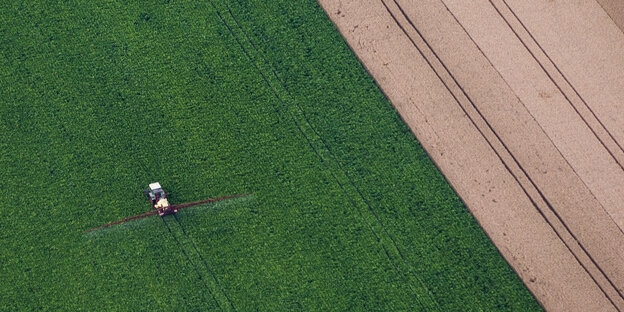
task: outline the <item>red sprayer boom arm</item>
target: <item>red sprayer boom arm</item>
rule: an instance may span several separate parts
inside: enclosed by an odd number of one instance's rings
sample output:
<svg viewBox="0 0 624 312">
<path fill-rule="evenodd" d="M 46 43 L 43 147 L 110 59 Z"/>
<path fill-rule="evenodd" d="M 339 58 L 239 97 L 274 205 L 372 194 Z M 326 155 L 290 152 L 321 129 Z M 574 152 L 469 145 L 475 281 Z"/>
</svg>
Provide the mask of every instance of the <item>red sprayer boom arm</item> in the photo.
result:
<svg viewBox="0 0 624 312">
<path fill-rule="evenodd" d="M 208 199 L 195 202 L 173 205 L 170 207 L 180 210 L 186 208 L 220 201 L 234 198 L 243 197 L 251 194 L 247 194 L 243 194 L 233 195 L 222 197 L 214 199 L 210 198 Z M 157 210 L 153 210 L 141 214 L 129 217 L 113 222 L 91 229 L 84 231 L 84 233 L 95 231 L 100 229 L 127 222 L 159 214 Z"/>
<path fill-rule="evenodd" d="M 181 204 L 176 205 L 172 205 L 173 208 L 177 208 L 179 210 L 190 207 L 206 204 L 219 201 L 235 198 L 242 197 L 246 196 L 251 194 L 246 193 L 248 194 L 243 194 L 233 195 L 222 197 L 214 199 L 210 198 L 205 200 L 200 201 Z"/>
</svg>

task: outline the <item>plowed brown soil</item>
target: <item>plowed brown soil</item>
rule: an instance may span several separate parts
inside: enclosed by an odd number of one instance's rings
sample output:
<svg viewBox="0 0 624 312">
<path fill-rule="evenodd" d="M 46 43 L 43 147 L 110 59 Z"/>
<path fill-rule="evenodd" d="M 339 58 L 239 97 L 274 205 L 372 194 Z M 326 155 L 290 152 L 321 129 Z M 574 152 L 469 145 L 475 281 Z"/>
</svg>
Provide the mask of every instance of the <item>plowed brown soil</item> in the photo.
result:
<svg viewBox="0 0 624 312">
<path fill-rule="evenodd" d="M 355 52 L 503 255 L 543 306 L 551 311 L 597 311 L 624 310 L 624 138 L 624 37 L 619 1 L 477 0 L 473 1 L 451 0 L 318 0 Z"/>
</svg>

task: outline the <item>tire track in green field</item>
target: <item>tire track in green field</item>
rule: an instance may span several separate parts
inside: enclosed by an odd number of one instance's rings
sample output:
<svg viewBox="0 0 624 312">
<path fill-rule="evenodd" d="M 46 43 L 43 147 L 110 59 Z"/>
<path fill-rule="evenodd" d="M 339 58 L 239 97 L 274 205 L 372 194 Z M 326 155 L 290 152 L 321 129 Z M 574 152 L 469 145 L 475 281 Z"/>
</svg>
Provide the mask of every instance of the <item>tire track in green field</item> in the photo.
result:
<svg viewBox="0 0 624 312">
<path fill-rule="evenodd" d="M 166 219 L 172 216 L 166 216 L 160 217 L 168 231 L 171 235 L 179 247 L 189 263 L 195 270 L 199 278 L 206 287 L 209 293 L 215 301 L 222 311 L 236 311 L 234 305 L 220 284 L 214 272 L 197 247 L 195 243 L 187 233 L 186 230 L 178 218 L 176 213 L 172 215 L 176 222 L 172 226 Z M 143 159 L 139 159 L 139 164 L 149 177 L 151 181 L 157 181 L 151 173 Z"/>
<path fill-rule="evenodd" d="M 201 280 L 207 288 L 209 292 L 222 311 L 236 311 L 236 310 L 232 302 L 220 285 L 218 280 L 208 264 L 199 251 L 192 239 L 187 235 L 186 231 L 174 213 L 175 222 L 168 222 L 167 219 L 171 219 L 171 216 L 167 216 L 161 217 L 164 224 L 188 261 L 195 270 Z"/>
<path fill-rule="evenodd" d="M 366 223 L 397 272 L 408 281 L 408 286 L 415 296 L 423 309 L 429 311 L 435 310 L 440 311 L 441 307 L 426 284 L 421 280 L 399 248 L 397 243 L 384 226 L 379 217 L 359 189 L 353 182 L 325 141 L 312 126 L 301 107 L 294 99 L 285 87 L 274 68 L 254 44 L 243 28 L 236 19 L 232 11 L 226 3 L 209 0 L 210 3 L 225 26 L 239 45 L 244 53 L 273 92 L 276 98 L 281 102 L 286 114 L 290 115 L 294 124 L 305 138 L 312 149 L 321 160 L 359 215 Z"/>
<path fill-rule="evenodd" d="M 220 284 L 214 272 L 210 267 L 210 266 L 203 256 L 192 238 L 188 234 L 185 228 L 182 223 L 177 216 L 177 214 L 172 214 L 175 219 L 185 237 L 187 238 L 196 253 L 207 271 L 211 277 L 213 277 L 216 288 L 225 298 L 229 304 L 229 305 L 235 312 L 236 310 L 233 303 L 223 288 Z M 230 309 L 224 309 L 229 310 Z"/>
</svg>

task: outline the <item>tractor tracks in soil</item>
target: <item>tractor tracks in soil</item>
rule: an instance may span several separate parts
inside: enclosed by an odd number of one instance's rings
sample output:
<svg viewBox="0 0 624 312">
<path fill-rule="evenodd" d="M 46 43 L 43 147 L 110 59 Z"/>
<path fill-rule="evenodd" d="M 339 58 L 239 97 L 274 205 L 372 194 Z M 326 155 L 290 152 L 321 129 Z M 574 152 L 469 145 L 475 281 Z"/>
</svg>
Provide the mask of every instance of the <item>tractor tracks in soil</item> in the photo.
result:
<svg viewBox="0 0 624 312">
<path fill-rule="evenodd" d="M 621 74 L 622 57 L 617 53 L 624 45 L 624 37 L 593 1 L 553 3 L 536 0 L 481 0 L 469 4 L 456 0 L 419 1 L 389 0 L 319 0 L 328 15 L 457 192 L 488 235 L 542 305 L 552 310 L 624 310 L 623 269 L 618 265 L 624 255 L 622 248 L 624 216 L 621 209 L 622 193 L 611 191 L 624 185 L 624 158 L 621 105 Z"/>
<path fill-rule="evenodd" d="M 182 253 L 196 273 L 199 279 L 206 288 L 212 298 L 222 311 L 236 311 L 235 306 L 220 284 L 216 275 L 202 254 L 192 238 L 188 234 L 182 223 L 179 219 L 176 214 L 160 217 L 171 236 L 180 249 Z M 156 180 L 150 171 L 144 161 L 140 160 L 140 164 L 152 181 Z M 204 301 L 209 301 L 204 294 Z M 173 217 L 176 222 L 170 222 Z"/>
<path fill-rule="evenodd" d="M 193 240 L 188 234 L 178 217 L 174 214 L 173 216 L 165 216 L 161 218 L 165 226 L 189 263 L 194 269 L 199 278 L 205 286 L 210 294 L 222 311 L 236 311 L 235 306 L 222 287 L 219 282 L 216 275 L 202 254 Z"/>
<path fill-rule="evenodd" d="M 488 143 L 515 178 L 538 211 L 562 241 L 566 247 L 574 256 L 578 262 L 599 286 L 609 300 L 613 303 L 611 296 L 607 295 L 608 291 L 600 284 L 608 284 L 614 291 L 618 289 L 600 267 L 596 261 L 580 242 L 570 227 L 549 201 L 540 189 L 538 184 L 532 179 L 530 173 L 517 158 L 487 119 L 465 89 L 461 86 L 457 79 L 441 59 L 431 45 L 419 30 L 397 0 L 381 0 L 382 4 L 397 25 L 422 56 L 471 121 L 483 136 L 487 138 Z M 592 271 L 599 272 L 592 275 Z"/>
<path fill-rule="evenodd" d="M 377 242 L 383 250 L 390 263 L 400 276 L 406 280 L 408 286 L 423 310 L 432 311 L 438 311 L 442 309 L 431 291 L 417 273 L 381 220 L 379 216 L 338 160 L 327 143 L 311 124 L 303 109 L 290 93 L 270 62 L 253 42 L 249 35 L 238 21 L 227 3 L 211 0 L 210 2 L 220 19 L 264 81 L 270 88 L 282 106 L 277 112 L 290 119 L 324 165 L 329 176 L 335 180 L 355 211 L 373 234 Z"/>
</svg>

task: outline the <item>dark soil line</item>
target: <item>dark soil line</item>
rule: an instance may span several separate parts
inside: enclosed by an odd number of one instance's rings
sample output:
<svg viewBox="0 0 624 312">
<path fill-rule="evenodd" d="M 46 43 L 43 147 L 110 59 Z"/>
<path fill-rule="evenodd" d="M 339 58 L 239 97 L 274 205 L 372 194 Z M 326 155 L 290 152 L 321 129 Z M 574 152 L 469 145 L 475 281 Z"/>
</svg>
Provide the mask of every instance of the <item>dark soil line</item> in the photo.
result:
<svg viewBox="0 0 624 312">
<path fill-rule="evenodd" d="M 617 292 L 621 294 L 614 285 L 607 275 L 570 229 L 568 225 L 564 222 L 562 218 L 535 183 L 499 136 L 492 127 L 464 90 L 455 79 L 448 69 L 440 60 L 436 53 L 422 36 L 411 21 L 409 22 L 419 34 L 423 40 L 429 47 L 438 60 L 453 79 L 458 86 L 482 119 L 484 120 L 490 130 L 512 158 L 516 164 L 522 171 L 533 187 L 539 194 L 541 198 L 547 205 L 550 211 L 556 216 L 558 220 L 564 227 L 568 233 L 572 236 L 579 246 L 609 283 L 615 288 Z M 590 274 L 587 268 L 580 260 L 576 254 L 572 250 L 566 242 L 562 240 L 562 241 L 574 256 L 579 263 L 590 276 L 612 304 L 617 307 L 594 277 L 594 276 Z M 485 53 L 480 48 L 464 27 L 443 2 L 442 3 L 479 50 L 485 57 Z M 557 232 L 549 220 L 545 218 L 544 214 L 540 210 L 540 213 L 546 220 L 556 233 Z M 526 191 L 524 185 L 520 184 L 526 194 L 530 197 Z M 561 235 L 557 233 L 557 235 L 561 240 Z M 536 205 L 536 208 L 539 212 L 539 208 Z M 531 197 L 531 201 L 534 202 L 534 201 Z M 406 16 L 408 20 L 410 19 Z M 584 182 L 582 183 L 586 186 Z"/>
<path fill-rule="evenodd" d="M 498 7 L 492 0 L 489 0 L 490 3 L 501 17 L 537 63 L 543 71 L 553 83 L 583 121 L 598 140 L 620 167 L 624 171 L 624 164 L 615 155 L 612 150 L 607 147 L 605 141 L 589 123 L 587 119 L 581 113 L 567 94 L 556 81 L 549 71 L 545 67 L 532 50 L 528 46 L 519 34 L 517 30 L 513 27 Z M 504 0 L 501 0 L 515 18 L 522 26 L 526 32 L 532 39 L 535 44 L 539 47 L 559 74 L 566 82 L 570 88 L 574 90 L 579 99 L 581 100 L 592 116 L 600 125 L 602 129 L 617 146 L 620 150 L 624 154 L 624 150 L 620 144 L 614 138 L 611 133 L 597 117 L 585 101 L 578 93 L 574 87 L 570 84 L 554 62 L 550 58 L 541 47 L 537 41 L 533 37 L 531 33 L 524 26 L 516 15 L 506 3 Z"/>
<path fill-rule="evenodd" d="M 537 45 L 543 54 L 549 61 L 557 71 L 559 75 L 563 78 L 567 85 L 573 90 L 575 94 L 582 102 L 592 116 L 600 125 L 618 147 L 624 154 L 624 146 L 618 142 L 609 130 L 597 116 L 591 107 L 587 103 L 574 86 L 563 73 L 557 65 L 546 52 L 521 20 L 508 4 L 506 0 L 501 0 L 507 8 L 529 36 L 533 42 Z M 548 76 L 567 99 L 570 101 L 567 95 L 562 91 L 560 87 L 553 79 L 550 74 L 544 68 L 544 70 Z M 509 25 L 508 21 L 501 13 L 496 5 L 492 4 L 496 10 L 501 16 L 505 22 Z M 526 47 L 525 43 L 518 35 L 515 29 L 511 25 L 509 26 L 514 33 Z M 624 164 L 620 163 L 616 157 L 616 161 L 624 171 Z M 605 146 L 605 147 L 614 158 L 612 151 Z M 535 58 L 534 53 L 527 47 L 532 56 Z M 543 69 L 543 66 L 536 57 L 536 60 Z M 606 144 L 598 137 L 598 140 L 604 145 Z M 574 105 L 572 105 L 577 113 L 579 112 Z M 581 114 L 578 115 L 587 123 Z M 593 128 L 589 128 L 595 133 Z M 493 0 L 489 0 L 491 4 Z"/>
<path fill-rule="evenodd" d="M 564 227 L 568 233 L 572 236 L 579 246 L 604 277 L 616 290 L 621 296 L 621 294 L 617 288 L 608 276 L 582 244 L 564 221 L 557 211 L 553 207 L 541 190 L 537 186 L 536 184 L 509 149 L 492 127 L 464 90 L 458 83 L 443 63 L 444 67 L 455 81 L 471 104 L 485 122 L 501 144 L 510 155 L 516 164 L 522 171 L 533 187 L 539 194 L 541 198 L 547 205 L 550 211 L 555 215 L 557 219 Z M 607 294 L 603 287 L 597 282 L 596 278 L 592 275 L 584 264 L 580 260 L 577 255 L 573 252 L 568 243 L 562 240 L 562 241 L 574 256 L 575 258 L 601 290 L 610 302 L 617 308 L 617 307 L 613 301 Z M 451 11 L 447 9 L 456 21 L 483 55 L 488 59 L 468 32 Z M 546 219 L 547 223 L 556 231 L 550 221 Z M 561 239 L 561 235 L 557 232 L 557 236 Z M 520 184 L 523 189 L 526 189 L 524 185 Z M 576 171 L 572 168 L 577 177 Z M 540 210 L 540 214 L 544 216 L 544 215 Z M 570 165 L 567 160 L 566 158 L 566 163 Z M 587 187 L 585 182 L 582 183 Z M 427 41 L 423 37 L 423 41 Z M 531 202 L 535 202 L 532 198 Z M 443 1 L 442 4 L 446 7 Z M 536 206 L 537 210 L 540 209 Z M 433 52 L 437 56 L 437 53 Z M 488 61 L 493 66 L 489 60 Z M 605 208 L 601 205 L 603 209 Z"/>
<path fill-rule="evenodd" d="M 533 57 L 540 67 L 558 89 L 575 111 L 598 140 L 621 168 L 624 170 L 624 168 L 609 148 L 605 144 L 601 138 L 578 110 L 567 95 L 561 88 L 532 51 L 522 39 L 516 30 L 505 17 L 498 7 L 494 4 L 492 0 L 489 0 L 490 3 L 530 54 Z M 525 26 L 524 26 L 515 13 L 507 4 L 505 0 L 501 0 L 516 19 L 522 26 L 526 32 L 531 37 L 535 44 L 541 48 L 539 44 Z M 594 117 L 617 145 L 621 150 L 621 147 L 608 130 L 604 126 L 601 121 L 597 118 L 591 109 L 577 92 L 578 97 L 582 100 Z M 565 78 L 555 63 L 550 58 L 542 48 L 542 53 L 546 56 L 557 70 L 561 76 Z M 607 278 L 607 280 L 616 291 L 623 300 L 624 298 L 624 294 L 615 286 L 611 280 Z M 615 222 L 606 209 L 601 205 L 606 214 Z M 570 87 L 576 91 L 572 85 L 566 80 Z M 618 226 L 618 229 L 624 234 L 622 228 Z M 606 274 L 597 266 L 600 271 L 606 276 Z M 587 187 L 584 181 L 583 184 Z M 575 173 L 577 172 L 573 169 Z"/>
<path fill-rule="evenodd" d="M 397 20 L 395 15 L 391 12 L 385 1 L 381 0 L 384 6 L 395 21 L 426 61 L 456 101 L 461 108 L 471 121 L 477 130 L 479 131 L 506 168 L 521 187 L 534 206 L 539 213 L 549 225 L 575 258 L 577 261 L 600 288 L 600 289 L 613 305 L 612 299 L 608 297 L 606 293 L 589 272 L 589 271 L 572 250 L 568 244 L 557 231 L 554 227 L 551 222 L 538 207 L 534 199 L 529 194 L 526 188 L 512 171 L 504 160 L 500 155 L 498 151 L 487 138 L 482 129 L 479 128 L 473 118 L 465 109 L 455 94 L 451 90 L 447 83 L 436 70 L 430 60 L 425 57 L 425 55 L 415 42 L 409 35 L 402 25 Z M 564 226 L 567 231 L 577 242 L 582 249 L 595 264 L 594 260 L 580 243 L 576 237 L 551 205 L 526 172 L 520 165 L 515 156 L 511 153 L 506 145 L 502 141 L 485 118 L 464 90 L 455 79 L 450 72 L 442 62 L 435 52 L 396 1 L 397 0 L 393 0 L 398 8 L 421 38 L 427 45 L 437 59 L 454 81 L 471 104 L 480 117 L 487 125 L 489 129 L 496 137 L 499 142 L 505 149 L 507 153 L 511 156 L 515 163 L 521 170 L 537 191 L 542 199 L 548 206 L 551 211 L 557 218 L 560 223 Z M 596 265 L 600 269 L 600 273 L 605 273 Z M 605 278 L 608 279 L 605 274 Z"/>
<path fill-rule="evenodd" d="M 527 110 L 528 113 L 538 126 L 548 140 L 575 175 L 592 196 L 594 198 L 596 198 L 592 190 L 588 186 L 585 181 L 581 178 L 574 167 L 570 163 L 550 137 L 539 123 L 531 112 Z M 475 45 L 491 66 L 495 68 L 494 64 L 490 60 L 487 56 L 481 49 L 476 42 L 464 27 L 450 10 L 449 11 L 450 13 Z M 598 201 L 598 204 L 609 218 L 612 221 L 617 225 L 615 221 L 603 205 L 603 204 Z M 459 84 L 443 63 L 443 66 L 451 76 L 457 85 L 459 86 Z M 526 108 L 526 106 L 522 100 L 514 93 L 515 98 Z M 505 79 L 502 79 L 508 88 L 512 89 Z M 462 87 L 460 85 L 460 88 L 467 98 L 468 96 Z M 624 235 L 624 230 L 617 226 L 618 230 Z M 478 109 L 477 111 L 485 121 L 485 118 Z M 536 185 L 531 178 L 531 183 L 534 184 L 535 188 L 539 190 Z M 433 52 L 433 49 L 429 45 L 423 37 L 423 39 Z M 493 129 L 489 124 L 490 123 L 486 121 L 494 133 L 496 132 Z M 529 177 L 528 173 L 523 169 L 521 170 Z M 476 107 L 471 99 L 469 99 L 472 105 Z M 509 151 L 506 145 L 503 146 Z M 437 58 L 437 54 L 434 51 L 434 53 Z M 442 4 L 446 5 L 442 0 Z M 519 162 L 518 165 L 522 168 Z M 410 24 L 412 24 L 410 20 Z M 498 139 L 502 142 L 502 140 Z"/>
</svg>

